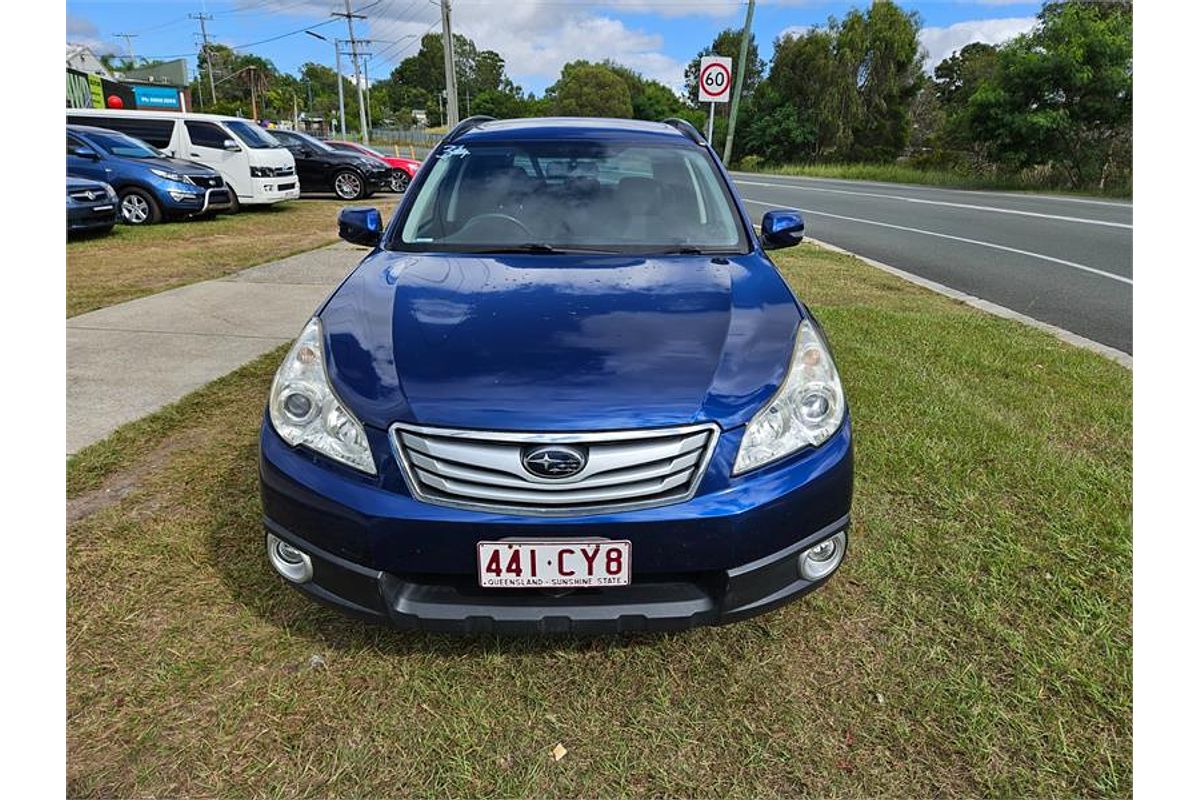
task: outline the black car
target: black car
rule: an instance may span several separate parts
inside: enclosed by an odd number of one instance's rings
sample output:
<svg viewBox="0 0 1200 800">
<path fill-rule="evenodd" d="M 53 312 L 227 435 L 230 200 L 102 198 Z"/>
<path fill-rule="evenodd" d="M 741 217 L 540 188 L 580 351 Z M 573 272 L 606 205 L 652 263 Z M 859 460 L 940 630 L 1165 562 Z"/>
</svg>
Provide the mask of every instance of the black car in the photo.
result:
<svg viewBox="0 0 1200 800">
<path fill-rule="evenodd" d="M 114 189 L 106 183 L 67 176 L 66 181 L 67 233 L 92 232 L 102 233 L 111 231 L 118 219 L 118 196 Z"/>
<path fill-rule="evenodd" d="M 271 129 L 270 133 L 294 155 L 301 192 L 334 192 L 341 200 L 357 200 L 384 189 L 389 185 L 391 171 L 387 164 L 355 154 L 337 151 L 327 144 L 307 134 L 296 132 Z"/>
</svg>

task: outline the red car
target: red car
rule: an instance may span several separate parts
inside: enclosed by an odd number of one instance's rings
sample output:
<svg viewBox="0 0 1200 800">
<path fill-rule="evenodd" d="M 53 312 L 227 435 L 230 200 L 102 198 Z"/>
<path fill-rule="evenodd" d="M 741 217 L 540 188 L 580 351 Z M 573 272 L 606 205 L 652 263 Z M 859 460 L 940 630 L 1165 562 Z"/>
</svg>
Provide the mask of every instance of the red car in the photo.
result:
<svg viewBox="0 0 1200 800">
<path fill-rule="evenodd" d="M 338 150 L 350 152 L 384 161 L 392 170 L 389 189 L 397 193 L 403 193 L 407 188 L 420 165 L 422 161 L 399 157 L 388 156 L 372 148 L 360 143 L 334 140 L 330 140 L 325 143 Z"/>
</svg>

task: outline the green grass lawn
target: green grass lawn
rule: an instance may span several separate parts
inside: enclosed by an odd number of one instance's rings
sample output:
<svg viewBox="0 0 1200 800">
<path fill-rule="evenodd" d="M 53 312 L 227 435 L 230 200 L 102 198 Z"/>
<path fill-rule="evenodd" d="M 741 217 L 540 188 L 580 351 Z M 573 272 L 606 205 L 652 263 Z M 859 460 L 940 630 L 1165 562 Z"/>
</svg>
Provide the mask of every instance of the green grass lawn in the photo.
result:
<svg viewBox="0 0 1200 800">
<path fill-rule="evenodd" d="M 778 257 L 779 265 L 826 325 L 849 394 L 855 423 L 857 482 L 850 556 L 830 585 L 796 604 L 742 624 L 681 634 L 610 639 L 459 639 L 394 632 L 342 618 L 286 588 L 265 563 L 257 497 L 256 432 L 278 351 L 79 454 L 68 463 L 68 794 L 73 797 L 130 796 L 890 796 L 1128 796 L 1131 792 L 1131 373 L 1106 359 L 920 289 L 844 256 L 805 245 Z M 550 753 L 559 742 L 568 750 L 559 762 Z"/>
<path fill-rule="evenodd" d="M 919 168 L 902 164 L 845 163 L 837 164 L 800 164 L 782 165 L 748 164 L 744 163 L 737 168 L 770 174 L 914 184 L 960 189 L 1018 191 L 1123 198 L 1131 198 L 1131 185 L 1118 185 L 1105 190 L 1066 190 L 1059 188 L 1048 188 L 1045 184 L 1014 177 L 999 177 L 991 178 L 942 169 Z"/>
<path fill-rule="evenodd" d="M 336 218 L 339 209 L 348 204 L 337 200 L 307 198 L 264 207 L 244 207 L 239 214 L 222 214 L 211 219 L 181 220 L 143 227 L 118 225 L 107 235 L 73 237 L 67 241 L 67 317 L 183 285 L 220 277 L 256 265 L 338 241 Z M 362 202 L 380 208 L 386 220 L 397 203 L 398 195 L 382 194 Z"/>
</svg>

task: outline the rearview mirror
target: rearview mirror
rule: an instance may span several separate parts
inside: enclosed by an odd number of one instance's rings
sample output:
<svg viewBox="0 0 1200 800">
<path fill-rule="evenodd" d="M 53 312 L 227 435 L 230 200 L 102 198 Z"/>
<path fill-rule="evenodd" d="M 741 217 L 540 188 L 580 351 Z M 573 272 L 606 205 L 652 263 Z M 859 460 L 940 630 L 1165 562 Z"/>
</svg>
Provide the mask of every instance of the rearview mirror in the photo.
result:
<svg viewBox="0 0 1200 800">
<path fill-rule="evenodd" d="M 792 210 L 773 210 L 765 213 L 762 219 L 761 228 L 762 242 L 764 249 L 777 249 L 797 245 L 802 241 L 805 225 L 804 220 L 800 212 Z"/>
<path fill-rule="evenodd" d="M 381 213 L 376 208 L 347 207 L 341 210 L 338 217 L 339 235 L 342 239 L 355 244 L 374 247 L 379 244 L 383 228 Z"/>
<path fill-rule="evenodd" d="M 93 160 L 98 160 L 99 156 L 97 152 L 90 147 L 84 146 L 79 146 L 72 149 L 72 154 L 78 157 Z"/>
<path fill-rule="evenodd" d="M 241 148 L 234 139 L 229 138 L 224 140 L 223 145 L 224 149 L 228 151 L 235 152 L 240 152 Z"/>
</svg>

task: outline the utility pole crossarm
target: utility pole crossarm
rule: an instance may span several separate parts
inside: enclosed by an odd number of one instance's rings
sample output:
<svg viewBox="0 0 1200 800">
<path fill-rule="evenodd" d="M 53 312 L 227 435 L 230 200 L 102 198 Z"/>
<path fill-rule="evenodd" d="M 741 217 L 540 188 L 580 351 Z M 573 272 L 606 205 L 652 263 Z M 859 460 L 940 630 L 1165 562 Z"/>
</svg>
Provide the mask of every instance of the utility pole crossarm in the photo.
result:
<svg viewBox="0 0 1200 800">
<path fill-rule="evenodd" d="M 132 41 L 132 39 L 137 38 L 139 34 L 133 33 L 114 33 L 113 36 L 115 37 L 124 39 L 126 43 L 131 65 L 136 65 L 136 57 Z"/>
</svg>

